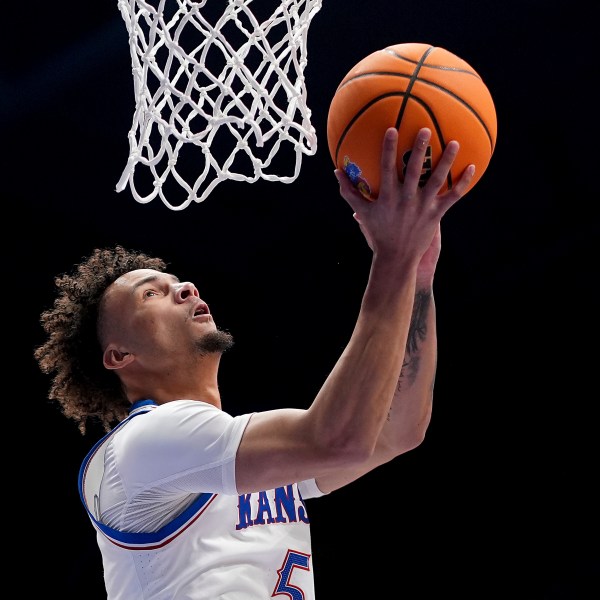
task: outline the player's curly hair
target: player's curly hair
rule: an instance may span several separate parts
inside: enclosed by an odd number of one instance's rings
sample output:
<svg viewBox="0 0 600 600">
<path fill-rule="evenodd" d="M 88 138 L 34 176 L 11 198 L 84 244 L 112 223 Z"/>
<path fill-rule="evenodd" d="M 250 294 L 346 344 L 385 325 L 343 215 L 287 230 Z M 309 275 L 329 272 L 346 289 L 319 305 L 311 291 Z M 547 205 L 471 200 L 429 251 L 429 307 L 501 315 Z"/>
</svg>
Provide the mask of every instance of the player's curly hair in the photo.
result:
<svg viewBox="0 0 600 600">
<path fill-rule="evenodd" d="M 118 245 L 113 248 L 95 249 L 92 254 L 77 265 L 71 273 L 57 276 L 54 281 L 58 292 L 52 308 L 41 313 L 40 322 L 48 337 L 46 341 L 34 350 L 34 355 L 42 372 L 53 375 L 48 397 L 59 402 L 63 415 L 77 422 L 81 434 L 85 434 L 88 419 L 97 419 L 105 430 L 109 431 L 114 424 L 127 416 L 130 405 L 117 375 L 103 367 L 102 352 L 97 333 L 99 310 L 104 292 L 114 281 L 127 272 L 143 268 L 165 271 L 167 264 L 161 259 L 151 257 L 141 252 L 128 250 Z"/>
</svg>

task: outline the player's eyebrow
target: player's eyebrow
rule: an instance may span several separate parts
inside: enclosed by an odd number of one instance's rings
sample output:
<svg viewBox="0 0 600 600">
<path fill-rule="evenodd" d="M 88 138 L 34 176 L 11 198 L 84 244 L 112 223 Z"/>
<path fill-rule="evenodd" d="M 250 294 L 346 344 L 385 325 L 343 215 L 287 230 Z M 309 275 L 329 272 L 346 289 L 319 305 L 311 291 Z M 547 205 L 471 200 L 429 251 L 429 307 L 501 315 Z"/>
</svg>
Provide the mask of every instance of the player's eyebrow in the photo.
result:
<svg viewBox="0 0 600 600">
<path fill-rule="evenodd" d="M 167 277 L 171 279 L 174 283 L 179 283 L 179 278 L 174 275 L 166 273 L 161 273 L 159 274 L 155 274 L 149 275 L 143 278 L 134 284 L 132 288 L 132 292 L 135 292 L 139 287 L 144 285 L 148 283 L 154 282 L 158 280 L 162 277 Z"/>
</svg>

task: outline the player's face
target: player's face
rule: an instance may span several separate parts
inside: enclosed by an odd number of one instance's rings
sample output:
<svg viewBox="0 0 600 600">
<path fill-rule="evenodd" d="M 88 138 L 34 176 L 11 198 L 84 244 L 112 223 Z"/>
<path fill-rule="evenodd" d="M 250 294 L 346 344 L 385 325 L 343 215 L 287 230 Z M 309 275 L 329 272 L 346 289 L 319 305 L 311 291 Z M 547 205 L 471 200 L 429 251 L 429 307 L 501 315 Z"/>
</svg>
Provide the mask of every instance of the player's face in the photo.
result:
<svg viewBox="0 0 600 600">
<path fill-rule="evenodd" d="M 187 361 L 203 352 L 224 351 L 214 340 L 230 335 L 218 331 L 208 306 L 200 297 L 198 290 L 192 283 L 179 281 L 174 275 L 150 269 L 140 269 L 124 274 L 108 288 L 105 296 L 103 342 L 120 343 L 125 351 L 136 354 L 138 359 L 157 360 L 167 368 L 170 361 Z"/>
</svg>

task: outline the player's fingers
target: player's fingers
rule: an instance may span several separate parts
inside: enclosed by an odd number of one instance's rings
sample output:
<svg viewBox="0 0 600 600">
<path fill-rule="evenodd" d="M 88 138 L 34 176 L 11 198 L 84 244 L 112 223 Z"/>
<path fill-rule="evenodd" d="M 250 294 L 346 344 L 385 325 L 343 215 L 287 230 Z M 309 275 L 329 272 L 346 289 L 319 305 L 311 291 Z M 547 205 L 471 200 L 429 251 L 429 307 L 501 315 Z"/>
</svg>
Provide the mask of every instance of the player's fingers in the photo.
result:
<svg viewBox="0 0 600 600">
<path fill-rule="evenodd" d="M 395 128 L 388 128 L 385 133 L 382 145 L 382 149 L 380 163 L 380 184 L 381 192 L 392 189 L 396 185 L 398 180 L 397 161 L 397 154 L 398 132 Z"/>
<path fill-rule="evenodd" d="M 421 128 L 417 134 L 406 167 L 404 178 L 404 184 L 405 188 L 417 190 L 422 174 L 424 162 L 428 145 L 431 138 L 431 130 L 427 128 Z"/>
<path fill-rule="evenodd" d="M 427 182 L 424 187 L 424 191 L 436 195 L 446 182 L 448 175 L 460 148 L 458 141 L 450 141 L 444 150 L 437 165 L 433 170 Z"/>
<path fill-rule="evenodd" d="M 441 196 L 446 207 L 446 210 L 460 199 L 466 192 L 473 179 L 475 172 L 475 165 L 471 164 L 465 169 L 458 180 L 454 184 L 451 189 L 443 193 Z"/>
<path fill-rule="evenodd" d="M 335 169 L 334 173 L 340 185 L 340 194 L 355 212 L 366 202 L 368 202 L 356 188 L 352 183 L 344 171 L 340 169 Z"/>
</svg>

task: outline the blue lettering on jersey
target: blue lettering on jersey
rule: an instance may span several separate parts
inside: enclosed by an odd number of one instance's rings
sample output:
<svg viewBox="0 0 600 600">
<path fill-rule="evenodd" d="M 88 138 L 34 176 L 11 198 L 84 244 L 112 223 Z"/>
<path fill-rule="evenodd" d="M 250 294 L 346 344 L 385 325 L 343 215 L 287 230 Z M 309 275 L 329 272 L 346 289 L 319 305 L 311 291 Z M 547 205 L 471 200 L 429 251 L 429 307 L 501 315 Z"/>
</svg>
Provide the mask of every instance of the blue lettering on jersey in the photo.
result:
<svg viewBox="0 0 600 600">
<path fill-rule="evenodd" d="M 260 491 L 258 499 L 258 507 L 256 517 L 253 522 L 254 525 L 259 524 L 265 524 L 265 520 L 264 518 L 265 512 L 268 516 L 267 520 L 266 522 L 270 524 L 274 522 L 267 494 L 265 491 Z"/>
<path fill-rule="evenodd" d="M 275 489 L 275 500 L 277 516 L 277 522 L 280 523 L 287 522 L 282 512 L 283 508 L 287 515 L 289 521 L 293 522 L 297 521 L 295 509 L 295 502 L 292 485 L 288 485 L 286 488 L 280 487 Z"/>
<path fill-rule="evenodd" d="M 305 504 L 300 494 L 295 498 L 293 484 L 288 486 L 275 488 L 273 500 L 266 491 L 262 491 L 257 494 L 243 494 L 238 496 L 238 522 L 235 526 L 237 530 L 245 529 L 251 526 L 278 523 L 295 522 L 299 520 L 307 524 L 309 523 Z"/>
</svg>

